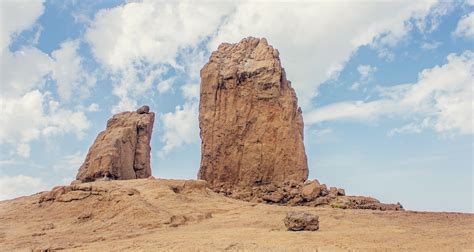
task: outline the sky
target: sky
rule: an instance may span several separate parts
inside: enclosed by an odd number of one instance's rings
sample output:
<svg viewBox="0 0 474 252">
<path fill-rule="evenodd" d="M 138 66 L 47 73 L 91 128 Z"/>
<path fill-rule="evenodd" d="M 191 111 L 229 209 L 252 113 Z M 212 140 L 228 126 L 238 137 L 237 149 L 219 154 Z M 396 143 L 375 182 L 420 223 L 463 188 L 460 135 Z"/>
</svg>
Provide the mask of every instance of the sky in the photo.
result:
<svg viewBox="0 0 474 252">
<path fill-rule="evenodd" d="M 268 42 L 279 50 L 282 64 L 297 93 L 305 125 L 305 145 L 311 178 L 328 185 L 345 188 L 347 194 L 371 196 L 388 203 L 399 202 L 409 210 L 474 212 L 473 197 L 473 165 L 474 1 L 255 1 L 74 1 L 0 0 L 0 201 L 51 189 L 55 185 L 70 184 L 97 134 L 105 128 L 106 122 L 114 113 L 135 109 L 146 103 L 156 114 L 152 143 L 152 174 L 159 178 L 196 179 L 200 161 L 200 143 L 198 121 L 200 70 L 220 43 L 226 42 L 235 43 L 248 36 L 267 38 Z"/>
</svg>

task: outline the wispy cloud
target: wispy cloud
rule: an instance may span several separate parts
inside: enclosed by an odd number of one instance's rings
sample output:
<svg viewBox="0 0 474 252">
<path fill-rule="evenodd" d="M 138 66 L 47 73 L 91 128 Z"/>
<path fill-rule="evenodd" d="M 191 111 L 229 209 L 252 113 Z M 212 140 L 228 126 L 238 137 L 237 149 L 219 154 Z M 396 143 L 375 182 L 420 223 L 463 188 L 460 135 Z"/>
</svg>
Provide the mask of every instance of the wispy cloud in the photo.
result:
<svg viewBox="0 0 474 252">
<path fill-rule="evenodd" d="M 473 134 L 472 120 L 473 92 L 472 88 L 474 76 L 474 52 L 466 51 L 460 55 L 450 54 L 447 58 L 448 63 L 425 70 L 419 73 L 418 82 L 411 84 L 403 84 L 387 88 L 379 88 L 380 99 L 367 102 L 361 101 L 347 101 L 330 104 L 316 109 L 307 113 L 305 117 L 307 124 L 314 124 L 327 121 L 346 120 L 355 120 L 365 122 L 370 122 L 385 116 L 396 116 L 403 120 L 411 120 L 412 122 L 400 128 L 391 130 L 390 135 L 401 133 L 413 133 L 420 132 L 424 129 L 429 128 L 441 133 L 454 132 L 461 134 Z"/>
</svg>

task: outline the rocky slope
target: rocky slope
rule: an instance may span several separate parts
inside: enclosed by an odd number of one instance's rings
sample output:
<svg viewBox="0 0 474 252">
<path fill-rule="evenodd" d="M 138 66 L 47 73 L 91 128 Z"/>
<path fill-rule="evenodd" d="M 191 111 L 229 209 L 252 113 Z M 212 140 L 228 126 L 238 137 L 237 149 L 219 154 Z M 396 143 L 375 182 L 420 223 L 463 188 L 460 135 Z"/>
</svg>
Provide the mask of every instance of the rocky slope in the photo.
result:
<svg viewBox="0 0 474 252">
<path fill-rule="evenodd" d="M 101 181 L 56 188 L 56 193 L 46 192 L 7 201 L 0 201 L 0 251 L 39 251 L 44 250 L 89 251 L 250 251 L 403 251 L 459 251 L 473 249 L 474 214 L 416 212 L 408 211 L 385 211 L 342 209 L 328 207 L 284 206 L 246 202 L 228 198 L 207 189 L 204 181 L 158 180 L 151 177 L 147 179 Z M 319 230 L 314 232 L 295 232 L 287 231 L 283 220 L 289 211 L 305 211 L 319 216 Z"/>
<path fill-rule="evenodd" d="M 113 179 L 128 179 L 145 178 L 151 176 L 150 153 L 151 149 L 150 144 L 155 114 L 149 111 L 149 106 L 144 106 L 133 112 L 123 112 L 115 115 L 108 120 L 106 130 L 100 132 L 88 152 L 85 160 L 79 169 L 76 179 L 84 182 L 93 181 L 100 178 Z"/>
<path fill-rule="evenodd" d="M 214 188 L 238 186 L 250 186 L 269 183 L 280 183 L 291 180 L 303 182 L 307 179 L 308 173 L 307 161 L 303 141 L 303 122 L 301 110 L 298 106 L 295 92 L 281 65 L 278 51 L 268 44 L 266 39 L 247 38 L 236 44 L 225 43 L 220 45 L 217 51 L 213 52 L 208 62 L 201 71 L 201 80 L 199 118 L 200 133 L 202 141 L 201 150 L 201 165 L 198 178 L 208 181 L 210 187 Z"/>
</svg>

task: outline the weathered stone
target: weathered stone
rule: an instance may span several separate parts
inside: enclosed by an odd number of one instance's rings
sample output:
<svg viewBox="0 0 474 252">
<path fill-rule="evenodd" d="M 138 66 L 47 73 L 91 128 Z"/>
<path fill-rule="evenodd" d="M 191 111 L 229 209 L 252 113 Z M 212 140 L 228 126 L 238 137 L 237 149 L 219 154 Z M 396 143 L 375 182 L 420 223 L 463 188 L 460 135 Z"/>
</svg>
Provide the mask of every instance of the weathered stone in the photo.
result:
<svg viewBox="0 0 474 252">
<path fill-rule="evenodd" d="M 329 199 L 326 197 L 319 197 L 317 198 L 312 202 L 311 201 L 312 205 L 312 206 L 316 206 L 325 205 L 329 204 Z"/>
<path fill-rule="evenodd" d="M 236 44 L 221 44 L 217 51 L 213 52 L 208 62 L 201 71 L 200 105 L 199 112 L 200 135 L 202 140 L 201 151 L 201 165 L 198 178 L 207 180 L 210 187 L 214 188 L 222 186 L 246 185 L 250 186 L 269 183 L 280 183 L 285 181 L 294 180 L 299 183 L 306 180 L 308 173 L 307 161 L 303 141 L 303 122 L 301 110 L 298 106 L 295 92 L 286 76 L 280 62 L 278 51 L 268 44 L 265 39 L 247 38 Z"/>
<path fill-rule="evenodd" d="M 285 218 L 284 219 L 284 223 L 286 227 L 289 231 L 315 231 L 319 229 L 319 216 L 303 212 L 288 212 Z"/>
<path fill-rule="evenodd" d="M 144 106 L 135 112 L 124 112 L 114 115 L 107 123 L 107 128 L 98 135 L 94 143 L 90 148 L 85 160 L 78 172 L 76 179 L 84 182 L 93 181 L 99 179 L 127 179 L 144 178 L 151 176 L 150 153 L 151 149 L 150 144 L 154 120 L 154 113 L 149 111 L 148 106 Z"/>
<path fill-rule="evenodd" d="M 345 190 L 341 188 L 338 188 L 337 191 L 337 195 L 340 196 L 345 196 Z"/>
<path fill-rule="evenodd" d="M 295 206 L 300 205 L 303 200 L 303 198 L 301 196 L 298 195 L 294 196 L 294 197 L 290 199 L 289 204 L 293 206 Z"/>
<path fill-rule="evenodd" d="M 361 196 L 339 196 L 335 202 L 331 203 L 332 208 L 353 209 L 361 209 L 380 210 L 384 211 L 388 210 L 397 211 L 402 211 L 404 210 L 400 203 L 394 204 L 389 204 L 381 203 L 377 199 L 369 197 Z"/>
<path fill-rule="evenodd" d="M 329 192 L 329 194 L 328 195 L 333 198 L 337 197 L 338 193 L 338 189 L 335 187 L 330 187 Z"/>
<path fill-rule="evenodd" d="M 263 200 L 271 202 L 276 203 L 280 202 L 284 197 L 284 195 L 280 192 L 272 192 L 272 193 L 264 195 L 263 196 L 262 198 Z"/>
<path fill-rule="evenodd" d="M 323 196 L 323 197 L 328 195 L 329 193 L 329 192 L 326 185 L 324 184 L 321 185 L 321 190 L 320 195 Z"/>
<path fill-rule="evenodd" d="M 145 105 L 136 110 L 137 113 L 140 114 L 144 114 L 149 113 L 150 109 L 149 106 Z"/>
<path fill-rule="evenodd" d="M 319 181 L 315 180 L 308 183 L 305 183 L 301 190 L 301 195 L 305 200 L 309 201 L 313 200 L 317 197 L 318 197 L 321 191 L 321 187 L 319 183 Z"/>
</svg>

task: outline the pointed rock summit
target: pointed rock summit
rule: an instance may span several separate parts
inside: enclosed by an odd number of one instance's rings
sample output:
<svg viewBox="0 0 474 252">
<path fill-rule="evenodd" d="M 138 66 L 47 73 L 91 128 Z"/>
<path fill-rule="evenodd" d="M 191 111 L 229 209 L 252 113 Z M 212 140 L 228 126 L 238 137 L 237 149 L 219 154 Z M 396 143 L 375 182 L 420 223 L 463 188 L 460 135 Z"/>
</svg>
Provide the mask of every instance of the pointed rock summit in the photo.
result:
<svg viewBox="0 0 474 252">
<path fill-rule="evenodd" d="M 307 179 L 308 173 L 307 159 L 303 142 L 303 124 L 302 111 L 298 106 L 296 94 L 281 65 L 278 51 L 268 44 L 265 38 L 260 39 L 249 37 L 236 44 L 223 43 L 219 46 L 217 51 L 213 52 L 208 62 L 201 71 L 200 101 L 199 114 L 200 135 L 202 140 L 201 151 L 202 158 L 198 178 L 208 181 L 210 187 L 248 186 L 289 181 L 303 182 Z"/>
<path fill-rule="evenodd" d="M 97 179 L 128 179 L 145 178 L 151 176 L 150 153 L 151 149 L 150 144 L 155 114 L 151 112 L 148 106 L 143 106 L 135 112 L 123 112 L 115 115 L 108 120 L 106 130 L 99 133 L 92 146 L 91 146 L 84 162 L 79 169 L 76 179 L 85 182 L 93 181 Z"/>
</svg>

